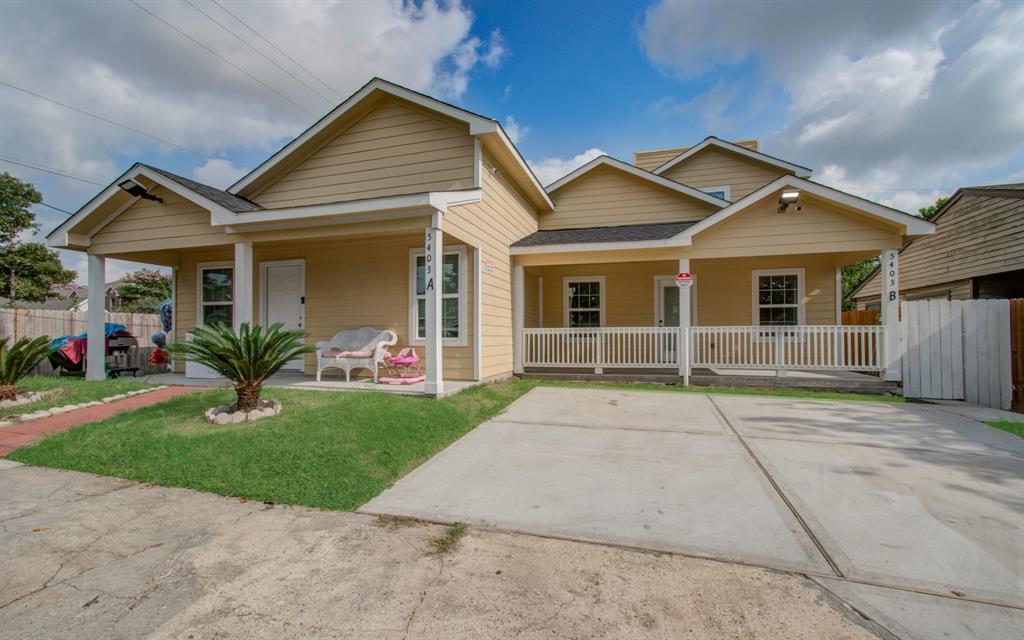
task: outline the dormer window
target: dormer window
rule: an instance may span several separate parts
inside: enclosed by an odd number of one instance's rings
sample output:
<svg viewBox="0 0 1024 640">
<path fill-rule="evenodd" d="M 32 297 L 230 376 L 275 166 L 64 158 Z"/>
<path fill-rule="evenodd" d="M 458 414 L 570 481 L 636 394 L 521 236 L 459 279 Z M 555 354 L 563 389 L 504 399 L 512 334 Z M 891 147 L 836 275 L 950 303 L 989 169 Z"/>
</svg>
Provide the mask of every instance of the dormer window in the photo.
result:
<svg viewBox="0 0 1024 640">
<path fill-rule="evenodd" d="M 709 195 L 728 201 L 730 201 L 730 186 L 716 186 L 702 189 L 701 190 Z"/>
</svg>

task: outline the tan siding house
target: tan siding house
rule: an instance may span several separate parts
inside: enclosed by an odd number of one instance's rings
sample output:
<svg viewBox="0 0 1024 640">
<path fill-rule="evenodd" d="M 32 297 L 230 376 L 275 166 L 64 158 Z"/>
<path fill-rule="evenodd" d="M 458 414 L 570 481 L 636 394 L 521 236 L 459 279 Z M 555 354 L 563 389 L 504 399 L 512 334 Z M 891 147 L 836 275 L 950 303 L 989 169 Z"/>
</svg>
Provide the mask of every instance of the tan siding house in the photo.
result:
<svg viewBox="0 0 1024 640">
<path fill-rule="evenodd" d="M 781 324 L 791 337 L 807 327 L 829 327 L 837 323 L 837 268 L 901 246 L 907 238 L 931 233 L 931 224 L 810 181 L 808 169 L 761 153 L 756 141 L 728 142 L 711 137 L 694 146 L 636 154 L 637 165 L 602 156 L 543 189 L 498 122 L 376 78 L 226 191 L 147 165 L 135 164 L 49 236 L 49 245 L 88 253 L 89 279 L 103 283 L 106 257 L 170 266 L 174 272 L 174 338 L 183 341 L 198 324 L 281 323 L 307 331 L 311 343 L 363 325 L 396 332 L 399 347 L 414 346 L 426 362 L 422 393 L 442 396 L 453 381 L 491 381 L 525 370 L 524 359 L 555 363 L 553 351 L 535 350 L 524 342 L 543 330 L 577 355 L 567 366 L 591 366 L 593 358 L 607 358 L 595 336 L 614 331 L 644 367 L 684 366 L 678 350 L 663 341 L 685 326 L 726 326 L 762 341 Z M 318 366 L 313 355 L 294 365 L 296 375 L 314 375 Z M 675 285 L 677 272 L 692 272 L 696 283 L 690 288 Z M 102 330 L 101 315 L 90 319 L 90 335 Z M 177 364 L 186 375 L 197 375 L 186 363 Z M 88 375 L 103 376 L 103 368 L 93 367 Z"/>
<path fill-rule="evenodd" d="M 961 188 L 945 205 L 932 221 L 936 224 L 936 234 L 915 239 L 901 251 L 900 298 L 910 300 L 933 299 L 951 300 L 1024 297 L 1024 184 Z M 850 295 L 860 308 L 877 308 L 880 284 L 877 274 L 870 277 Z"/>
</svg>

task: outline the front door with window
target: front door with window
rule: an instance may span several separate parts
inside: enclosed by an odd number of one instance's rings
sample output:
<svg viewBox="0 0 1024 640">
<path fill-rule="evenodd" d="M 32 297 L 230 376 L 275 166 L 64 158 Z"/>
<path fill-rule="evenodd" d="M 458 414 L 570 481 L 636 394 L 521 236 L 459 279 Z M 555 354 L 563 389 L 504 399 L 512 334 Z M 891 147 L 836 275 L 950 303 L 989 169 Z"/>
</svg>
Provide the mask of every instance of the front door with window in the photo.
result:
<svg viewBox="0 0 1024 640">
<path fill-rule="evenodd" d="M 263 284 L 263 324 L 267 327 L 279 322 L 284 324 L 284 328 L 290 330 L 302 330 L 304 326 L 304 264 L 302 260 L 291 261 L 269 262 L 261 263 L 261 272 Z M 300 356 L 286 365 L 281 369 L 304 371 L 304 356 Z"/>
</svg>

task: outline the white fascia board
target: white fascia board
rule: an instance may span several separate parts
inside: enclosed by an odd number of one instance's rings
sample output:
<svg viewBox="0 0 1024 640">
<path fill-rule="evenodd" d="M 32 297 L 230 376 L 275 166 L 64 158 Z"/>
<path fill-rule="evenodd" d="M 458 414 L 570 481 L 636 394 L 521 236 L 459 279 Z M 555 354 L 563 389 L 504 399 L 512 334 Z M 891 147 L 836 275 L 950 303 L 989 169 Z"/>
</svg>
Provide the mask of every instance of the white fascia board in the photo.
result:
<svg viewBox="0 0 1024 640">
<path fill-rule="evenodd" d="M 671 238 L 659 240 L 608 242 L 590 243 L 577 243 L 525 246 L 510 246 L 510 255 L 516 255 L 587 252 L 619 250 L 652 249 L 681 246 L 686 246 L 690 244 L 689 240 L 677 241 L 678 235 Z"/>
<path fill-rule="evenodd" d="M 246 229 L 251 225 L 281 222 L 299 223 L 331 218 L 329 224 L 340 224 L 371 221 L 377 219 L 389 219 L 396 216 L 382 217 L 384 213 L 398 211 L 402 213 L 400 217 L 422 215 L 424 210 L 445 212 L 448 207 L 479 202 L 482 196 L 482 190 L 475 190 L 444 192 L 432 192 L 312 205 L 249 212 L 238 214 L 230 224 L 230 228 L 235 231 Z"/>
<path fill-rule="evenodd" d="M 690 245 L 695 235 L 739 212 L 777 191 L 788 187 L 800 190 L 858 210 L 866 214 L 903 226 L 905 235 L 926 235 L 934 233 L 935 225 L 917 217 L 837 190 L 808 180 L 792 176 L 782 176 L 729 206 L 715 213 L 670 239 L 674 245 L 683 246 Z"/>
<path fill-rule="evenodd" d="M 256 168 L 227 189 L 228 193 L 236 194 L 254 182 L 305 143 L 328 127 L 375 91 L 381 91 L 468 124 L 470 136 L 499 131 L 501 127 L 494 121 L 475 115 L 453 106 L 378 78 L 375 78 L 328 113 L 317 122 Z"/>
<path fill-rule="evenodd" d="M 80 222 L 122 189 L 118 185 L 127 179 L 135 179 L 141 176 L 196 204 L 209 211 L 211 215 L 211 224 L 217 225 L 230 224 L 239 215 L 229 210 L 174 181 L 140 164 L 136 163 L 112 182 L 109 186 L 91 200 L 70 218 L 47 235 L 47 246 L 61 249 L 69 244 L 68 230 Z M 88 240 L 140 198 L 135 198 L 126 205 L 121 207 L 83 235 Z M 87 241 L 83 246 L 90 246 Z"/>
<path fill-rule="evenodd" d="M 660 174 L 698 153 L 709 146 L 714 146 L 743 156 L 762 163 L 772 165 L 790 172 L 801 178 L 808 178 L 813 173 L 810 169 L 791 163 L 782 160 L 714 137 L 710 137 L 654 169 L 653 173 Z"/>
<path fill-rule="evenodd" d="M 584 176 L 591 171 L 601 166 L 609 166 L 620 170 L 639 178 L 694 198 L 721 209 L 729 205 L 728 201 L 716 197 L 699 190 L 644 170 L 623 161 L 607 156 L 600 156 L 582 166 L 548 186 L 546 190 L 549 194 Z"/>
</svg>

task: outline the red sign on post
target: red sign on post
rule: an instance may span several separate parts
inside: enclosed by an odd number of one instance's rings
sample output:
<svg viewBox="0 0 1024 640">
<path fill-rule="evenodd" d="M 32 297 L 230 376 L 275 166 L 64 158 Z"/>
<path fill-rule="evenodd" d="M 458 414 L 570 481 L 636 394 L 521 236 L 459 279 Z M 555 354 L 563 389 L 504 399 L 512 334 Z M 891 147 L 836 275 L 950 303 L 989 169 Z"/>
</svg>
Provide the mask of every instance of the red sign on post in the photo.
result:
<svg viewBox="0 0 1024 640">
<path fill-rule="evenodd" d="M 691 286 L 693 282 L 693 277 L 691 273 L 685 272 L 680 272 L 676 277 L 676 282 L 677 286 L 685 288 Z"/>
</svg>

